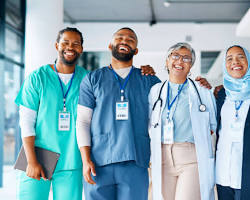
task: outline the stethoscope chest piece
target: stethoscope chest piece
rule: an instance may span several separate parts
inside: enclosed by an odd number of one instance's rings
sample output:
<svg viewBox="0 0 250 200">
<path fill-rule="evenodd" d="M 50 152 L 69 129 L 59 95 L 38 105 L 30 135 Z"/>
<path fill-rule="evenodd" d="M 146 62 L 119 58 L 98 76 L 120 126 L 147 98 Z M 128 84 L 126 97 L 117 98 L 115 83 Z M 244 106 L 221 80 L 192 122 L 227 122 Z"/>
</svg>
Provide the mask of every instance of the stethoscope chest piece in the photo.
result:
<svg viewBox="0 0 250 200">
<path fill-rule="evenodd" d="M 204 104 L 200 104 L 199 108 L 200 112 L 205 112 L 206 110 L 206 106 Z"/>
</svg>

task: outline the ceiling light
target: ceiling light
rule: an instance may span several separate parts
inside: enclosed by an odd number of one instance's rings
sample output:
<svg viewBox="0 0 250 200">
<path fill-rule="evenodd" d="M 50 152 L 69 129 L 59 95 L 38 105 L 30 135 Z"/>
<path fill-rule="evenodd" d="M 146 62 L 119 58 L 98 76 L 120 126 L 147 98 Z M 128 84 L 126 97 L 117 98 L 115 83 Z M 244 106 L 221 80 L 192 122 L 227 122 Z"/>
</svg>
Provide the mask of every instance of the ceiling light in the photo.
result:
<svg viewBox="0 0 250 200">
<path fill-rule="evenodd" d="M 166 0 L 164 2 L 164 6 L 167 7 L 171 6 L 170 5 L 170 2 L 169 2 Z"/>
</svg>

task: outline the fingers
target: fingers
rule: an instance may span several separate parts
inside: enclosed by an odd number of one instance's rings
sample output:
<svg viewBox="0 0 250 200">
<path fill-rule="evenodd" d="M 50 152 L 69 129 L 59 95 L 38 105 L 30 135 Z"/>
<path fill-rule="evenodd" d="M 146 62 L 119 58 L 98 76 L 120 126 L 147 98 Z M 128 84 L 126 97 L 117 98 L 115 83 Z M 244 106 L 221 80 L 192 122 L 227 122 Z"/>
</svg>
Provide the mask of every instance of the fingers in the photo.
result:
<svg viewBox="0 0 250 200">
<path fill-rule="evenodd" d="M 147 75 L 145 76 L 150 75 L 155 75 L 155 72 L 153 68 L 149 65 L 144 65 L 142 66 L 141 67 L 141 74 L 143 75 Z"/>
<path fill-rule="evenodd" d="M 195 81 L 199 81 L 201 78 L 201 76 L 197 76 L 195 79 Z"/>
<path fill-rule="evenodd" d="M 94 180 L 92 178 L 91 174 L 91 170 L 88 171 L 88 172 L 84 174 L 84 178 L 87 183 L 92 184 L 96 184 Z"/>
<path fill-rule="evenodd" d="M 38 180 L 40 180 L 40 173 L 39 173 L 35 170 L 28 170 L 30 171 L 26 172 L 26 175 L 31 178 Z"/>
<path fill-rule="evenodd" d="M 145 65 L 141 66 L 141 73 L 142 75 L 146 75 L 147 77 L 148 73 L 148 67 L 151 67 L 148 65 Z"/>
<path fill-rule="evenodd" d="M 91 172 L 93 176 L 96 176 L 96 173 L 94 164 L 92 164 L 91 167 Z"/>
<path fill-rule="evenodd" d="M 206 88 L 211 89 L 211 87 L 209 83 L 204 79 L 201 79 L 200 82 L 201 85 Z"/>
<path fill-rule="evenodd" d="M 43 170 L 42 168 L 41 171 L 41 176 L 44 180 L 48 180 L 47 179 Z"/>
<path fill-rule="evenodd" d="M 223 88 L 223 85 L 218 85 L 220 86 L 215 87 L 214 91 L 214 95 L 217 99 L 219 91 Z"/>
<path fill-rule="evenodd" d="M 41 165 L 39 164 L 28 164 L 26 171 L 26 175 L 31 178 L 38 180 L 40 180 L 40 179 L 42 176 L 44 180 L 47 180 L 45 176 L 45 174 L 43 170 Z"/>
<path fill-rule="evenodd" d="M 91 162 L 90 161 L 86 167 L 84 167 L 85 169 L 83 173 L 85 181 L 90 184 L 96 184 L 96 183 L 93 179 L 91 175 L 92 174 L 94 176 L 96 176 L 96 173 L 94 164 Z"/>
<path fill-rule="evenodd" d="M 207 88 L 207 89 L 211 89 L 212 88 L 208 81 L 206 79 L 199 76 L 198 77 L 197 76 L 195 80 L 198 81 L 201 86 Z"/>
</svg>

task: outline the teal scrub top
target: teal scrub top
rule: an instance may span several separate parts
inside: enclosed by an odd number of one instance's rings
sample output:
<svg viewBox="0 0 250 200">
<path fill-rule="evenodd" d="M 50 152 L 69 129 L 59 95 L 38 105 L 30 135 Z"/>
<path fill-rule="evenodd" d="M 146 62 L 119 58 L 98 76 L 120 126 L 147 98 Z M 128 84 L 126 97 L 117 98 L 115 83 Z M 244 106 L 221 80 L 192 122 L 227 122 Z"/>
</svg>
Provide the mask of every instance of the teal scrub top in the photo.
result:
<svg viewBox="0 0 250 200">
<path fill-rule="evenodd" d="M 37 118 L 35 128 L 36 133 L 35 142 L 35 146 L 41 147 L 61 154 L 55 171 L 62 170 L 78 169 L 82 167 L 81 156 L 77 144 L 75 129 L 77 113 L 77 107 L 79 95 L 79 90 L 80 84 L 83 78 L 88 72 L 83 67 L 76 66 L 74 76 L 71 87 L 66 98 L 66 108 L 68 112 L 70 112 L 70 131 L 58 131 L 58 122 L 59 112 L 63 110 L 63 94 L 57 74 L 49 65 L 45 65 L 31 73 L 24 82 L 16 98 L 15 102 L 18 106 L 21 105 L 37 112 Z M 70 82 L 66 85 L 62 82 L 64 92 L 65 94 L 70 84 Z"/>
</svg>

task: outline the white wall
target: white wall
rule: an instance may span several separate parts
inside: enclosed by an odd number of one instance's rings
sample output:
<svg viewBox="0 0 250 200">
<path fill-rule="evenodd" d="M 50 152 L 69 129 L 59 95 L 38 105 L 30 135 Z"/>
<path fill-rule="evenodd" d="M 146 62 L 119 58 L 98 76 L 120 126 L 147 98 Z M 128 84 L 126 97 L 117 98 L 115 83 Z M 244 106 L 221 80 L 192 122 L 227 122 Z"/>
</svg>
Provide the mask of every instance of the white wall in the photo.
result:
<svg viewBox="0 0 250 200">
<path fill-rule="evenodd" d="M 84 45 L 84 51 L 108 51 L 108 45 L 114 32 L 119 28 L 127 26 L 135 30 L 138 36 L 139 42 L 139 54 L 135 56 L 134 63 L 137 66 L 144 64 L 149 64 L 154 67 L 159 77 L 163 79 L 167 76 L 167 72 L 163 68 L 165 65 L 165 55 L 168 48 L 172 45 L 178 42 L 185 41 L 186 36 L 192 36 L 192 41 L 190 43 L 196 51 L 197 59 L 192 71 L 193 76 L 200 74 L 200 51 L 221 51 L 233 44 L 239 44 L 249 49 L 250 49 L 250 37 L 240 38 L 235 35 L 237 24 L 206 24 L 184 23 L 159 23 L 153 26 L 150 26 L 146 23 L 99 23 L 78 23 L 74 24 L 65 24 L 65 26 L 70 26 L 77 27 L 83 34 L 85 40 Z M 210 75 L 208 78 L 215 84 Z M 213 79 L 218 79 L 218 76 Z M 217 80 L 216 84 L 218 84 Z"/>
<path fill-rule="evenodd" d="M 31 72 L 37 68 L 45 64 L 53 63 L 56 58 L 57 54 L 55 47 L 55 43 L 58 32 L 63 26 L 63 0 L 45 0 L 41 1 L 27 0 L 26 13 L 25 48 L 25 74 L 26 76 Z"/>
</svg>

